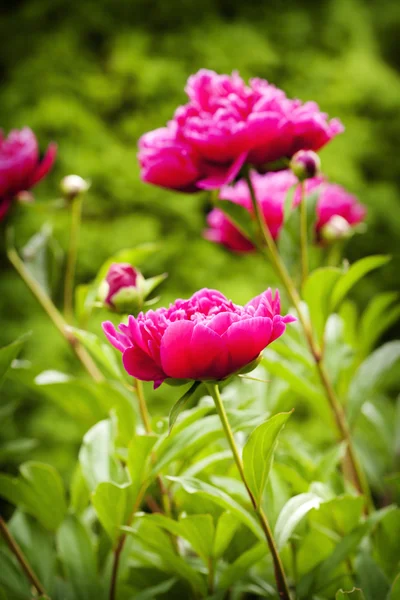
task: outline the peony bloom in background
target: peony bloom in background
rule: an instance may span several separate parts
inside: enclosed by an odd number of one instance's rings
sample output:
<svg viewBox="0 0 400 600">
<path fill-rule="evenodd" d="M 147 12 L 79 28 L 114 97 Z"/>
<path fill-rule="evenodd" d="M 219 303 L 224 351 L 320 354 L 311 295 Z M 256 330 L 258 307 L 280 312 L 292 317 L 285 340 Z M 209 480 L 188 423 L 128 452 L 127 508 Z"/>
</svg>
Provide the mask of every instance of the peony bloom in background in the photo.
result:
<svg viewBox="0 0 400 600">
<path fill-rule="evenodd" d="M 354 227 L 364 221 L 367 211 L 365 206 L 359 202 L 355 196 L 349 193 L 341 186 L 334 184 L 324 184 L 317 205 L 317 211 L 316 234 L 319 241 L 325 238 L 328 242 L 332 235 L 332 230 L 336 230 L 336 235 L 332 239 L 337 239 L 348 236 Z M 326 231 L 327 235 L 324 235 Z"/>
<path fill-rule="evenodd" d="M 40 160 L 37 140 L 33 132 L 26 127 L 20 130 L 12 130 L 6 139 L 0 130 L 0 220 L 4 218 L 15 196 L 22 192 L 28 191 L 46 175 L 50 170 L 54 162 L 56 154 L 56 144 L 52 143 L 48 146 L 47 150 L 42 160 Z"/>
<path fill-rule="evenodd" d="M 251 79 L 248 87 L 236 72 L 231 75 L 219 75 L 213 71 L 203 69 L 189 78 L 185 90 L 189 99 L 188 103 L 178 108 L 167 126 L 145 134 L 139 141 L 138 157 L 141 169 L 141 176 L 144 181 L 168 188 L 190 192 L 199 189 L 214 189 L 233 181 L 245 163 L 262 170 L 268 163 L 281 159 L 289 159 L 299 150 L 318 150 L 343 130 L 342 124 L 336 119 L 329 120 L 327 115 L 321 112 L 316 103 L 288 99 L 283 91 L 261 79 Z"/>
<path fill-rule="evenodd" d="M 320 241 L 322 229 L 334 216 L 338 216 L 345 221 L 350 228 L 359 223 L 365 218 L 366 210 L 364 206 L 358 202 L 356 198 L 340 186 L 326 182 L 323 177 L 315 177 L 305 181 L 306 196 L 316 192 L 319 196 L 316 207 L 317 216 L 316 227 L 316 239 Z M 298 183 L 296 176 L 288 170 L 261 175 L 255 172 L 251 172 L 251 180 L 266 223 L 270 230 L 272 237 L 277 240 L 284 222 L 284 204 L 288 191 Z M 214 208 L 207 217 L 208 228 L 203 235 L 209 240 L 223 245 L 229 249 L 238 252 L 248 252 L 254 250 L 254 245 L 238 230 L 220 208 Z M 242 206 L 252 213 L 252 202 L 247 184 L 243 179 L 234 185 L 222 187 L 219 195 L 220 199 L 231 201 Z M 298 185 L 293 198 L 293 208 L 298 205 L 302 196 Z"/>
<path fill-rule="evenodd" d="M 166 378 L 197 380 L 220 380 L 242 369 L 256 359 L 265 347 L 283 334 L 287 324 L 295 320 L 291 315 L 280 316 L 280 301 L 278 291 L 274 298 L 270 289 L 253 299 L 243 307 L 234 304 L 218 291 L 207 289 L 202 289 L 187 300 L 177 300 L 168 309 L 163 308 L 139 314 L 137 318 L 130 316 L 127 325 L 121 323 L 117 331 L 110 321 L 103 323 L 103 329 L 110 343 L 123 353 L 123 361 L 126 371 L 132 376 L 145 381 L 154 381 L 154 386 L 158 387 Z"/>
</svg>

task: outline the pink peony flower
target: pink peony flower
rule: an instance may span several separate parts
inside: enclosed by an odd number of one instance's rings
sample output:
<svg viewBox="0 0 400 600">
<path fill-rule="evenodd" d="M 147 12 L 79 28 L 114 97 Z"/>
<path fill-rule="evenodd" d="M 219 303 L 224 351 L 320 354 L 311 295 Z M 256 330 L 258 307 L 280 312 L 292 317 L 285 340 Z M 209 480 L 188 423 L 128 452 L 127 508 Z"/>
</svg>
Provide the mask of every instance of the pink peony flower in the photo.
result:
<svg viewBox="0 0 400 600">
<path fill-rule="evenodd" d="M 54 143 L 50 144 L 42 160 L 39 159 L 39 153 L 38 144 L 35 135 L 29 128 L 26 127 L 20 130 L 13 130 L 9 133 L 8 138 L 4 138 L 0 130 L 0 220 L 4 218 L 14 197 L 19 193 L 27 191 L 42 179 L 50 170 L 54 162 L 56 154 L 56 146 Z"/>
<path fill-rule="evenodd" d="M 144 381 L 154 381 L 154 387 L 158 387 L 167 378 L 199 380 L 217 380 L 225 378 L 245 367 L 257 358 L 265 347 L 284 333 L 287 323 L 294 321 L 294 316 L 280 316 L 280 301 L 278 291 L 274 298 L 270 289 L 253 299 L 243 307 L 234 304 L 218 291 L 207 289 L 202 289 L 187 300 L 177 300 L 168 308 L 163 308 L 139 314 L 137 318 L 130 316 L 127 325 L 121 323 L 117 331 L 110 321 L 103 323 L 103 329 L 110 343 L 123 353 L 123 363 L 126 370 L 130 375 Z"/>
<path fill-rule="evenodd" d="M 349 193 L 341 186 L 334 184 L 324 184 L 319 197 L 317 205 L 317 216 L 316 229 L 317 237 L 320 238 L 323 228 L 329 224 L 331 220 L 337 217 L 341 217 L 349 226 L 353 227 L 359 224 L 365 219 L 367 211 L 365 206 L 361 204 L 355 196 Z"/>
<path fill-rule="evenodd" d="M 295 175 L 288 170 L 261 175 L 253 171 L 251 177 L 257 199 L 260 205 L 266 223 L 270 230 L 272 237 L 276 240 L 279 236 L 284 220 L 284 204 L 286 196 L 292 186 L 296 185 L 298 181 Z M 214 208 L 207 217 L 208 228 L 203 234 L 208 240 L 222 244 L 231 250 L 238 252 L 248 252 L 254 250 L 254 246 L 251 241 L 246 238 L 242 234 L 222 211 L 218 208 Z M 229 200 L 244 207 L 253 214 L 252 204 L 248 186 L 245 180 L 241 180 L 232 186 L 225 186 L 221 189 L 219 197 L 224 200 Z M 309 194 L 321 184 L 323 178 L 315 178 L 306 181 L 306 189 Z M 296 189 L 292 205 L 297 206 L 300 201 L 300 190 Z"/>
<path fill-rule="evenodd" d="M 358 200 L 339 185 L 329 183 L 322 177 L 316 177 L 305 180 L 306 196 L 316 191 L 319 195 L 316 207 L 317 216 L 316 227 L 316 239 L 321 240 L 321 229 L 335 216 L 340 216 L 351 227 L 359 223 L 365 218 L 366 209 Z M 278 239 L 284 220 L 284 203 L 290 188 L 298 183 L 297 177 L 289 170 L 261 174 L 251 172 L 251 178 L 257 199 L 261 207 L 265 222 L 269 228 L 273 238 Z M 254 245 L 245 237 L 219 208 L 214 208 L 207 217 L 208 228 L 203 235 L 209 240 L 223 245 L 229 249 L 238 252 L 248 252 L 254 250 Z M 231 201 L 242 206 L 253 214 L 251 199 L 247 184 L 243 179 L 232 186 L 224 186 L 220 192 L 220 199 Z M 293 200 L 293 208 L 299 204 L 301 197 L 300 189 L 297 185 Z"/>
<path fill-rule="evenodd" d="M 246 162 L 262 170 L 267 163 L 280 159 L 289 158 L 300 149 L 318 150 L 344 129 L 341 123 L 335 119 L 329 121 L 327 115 L 321 112 L 315 103 L 288 99 L 283 91 L 261 79 L 252 79 L 248 87 L 236 72 L 231 75 L 219 75 L 213 71 L 203 69 L 188 79 L 186 91 L 190 101 L 176 110 L 173 120 L 164 128 L 145 134 L 139 141 L 139 160 L 143 180 L 163 187 L 186 191 L 217 188 L 232 181 Z"/>
<path fill-rule="evenodd" d="M 104 302 L 111 307 L 114 306 L 113 299 L 121 290 L 125 290 L 128 288 L 136 288 L 137 279 L 139 274 L 137 270 L 132 267 L 129 263 L 113 263 L 110 267 L 107 274 L 106 279 L 108 286 L 108 292 Z"/>
</svg>

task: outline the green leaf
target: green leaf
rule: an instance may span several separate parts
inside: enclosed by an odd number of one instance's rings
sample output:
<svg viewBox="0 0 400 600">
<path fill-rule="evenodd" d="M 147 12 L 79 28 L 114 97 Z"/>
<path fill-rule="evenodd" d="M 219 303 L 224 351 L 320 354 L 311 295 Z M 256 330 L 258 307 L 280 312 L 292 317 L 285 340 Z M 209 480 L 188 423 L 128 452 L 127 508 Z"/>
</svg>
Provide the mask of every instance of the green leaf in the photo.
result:
<svg viewBox="0 0 400 600">
<path fill-rule="evenodd" d="M 306 280 L 303 289 L 303 297 L 308 306 L 310 318 L 319 341 L 322 341 L 326 321 L 330 313 L 331 297 L 335 286 L 342 276 L 341 270 L 333 267 L 324 267 L 313 271 Z"/>
<path fill-rule="evenodd" d="M 184 409 L 186 404 L 190 400 L 194 393 L 201 384 L 201 382 L 194 382 L 191 386 L 178 400 L 173 406 L 170 412 L 169 417 L 169 433 L 171 433 L 173 427 L 179 415 Z"/>
<path fill-rule="evenodd" d="M 51 530 L 56 529 L 63 519 L 66 512 L 66 504 L 63 484 L 61 478 L 56 470 L 52 467 L 43 463 L 30 461 L 22 464 L 20 468 L 20 477 L 14 477 L 4 474 L 0 474 L 0 495 L 11 503 L 19 507 L 36 518 L 45 527 Z"/>
<path fill-rule="evenodd" d="M 126 523 L 132 510 L 132 506 L 130 502 L 129 488 L 131 484 L 119 485 L 109 482 L 103 482 L 98 484 L 92 496 L 92 502 L 99 520 L 105 530 L 114 544 L 117 540 L 120 532 L 120 527 Z"/>
<path fill-rule="evenodd" d="M 352 590 L 348 591 L 339 590 L 336 594 L 335 599 L 336 600 L 365 600 L 364 594 L 363 593 L 361 589 L 357 588 L 353 588 Z"/>
<path fill-rule="evenodd" d="M 85 479 L 82 473 L 81 465 L 78 463 L 73 473 L 70 486 L 70 508 L 76 515 L 80 515 L 84 511 L 88 505 L 90 500 L 90 491 L 88 487 Z"/>
<path fill-rule="evenodd" d="M 120 484 L 127 482 L 127 477 L 119 462 L 114 455 L 114 441 L 112 429 L 112 425 L 110 420 L 103 420 L 98 423 L 87 432 L 83 439 L 83 442 L 79 454 L 79 460 L 83 475 L 91 491 L 95 490 L 98 484 L 102 482 L 113 482 Z"/>
<path fill-rule="evenodd" d="M 134 600 L 153 600 L 158 597 L 159 593 L 161 595 L 165 594 L 170 591 L 173 586 L 177 580 L 176 578 L 171 578 L 169 579 L 138 593 L 134 595 Z"/>
<path fill-rule="evenodd" d="M 99 270 L 95 280 L 99 284 L 106 277 L 110 266 L 114 263 L 119 263 L 123 262 L 128 263 L 135 267 L 139 266 L 149 257 L 160 249 L 160 245 L 155 243 L 144 243 L 132 248 L 126 248 L 119 251 L 107 259 L 103 264 Z"/>
<path fill-rule="evenodd" d="M 14 561 L 10 553 L 4 549 L 0 547 L 0 584 L 6 591 L 8 600 L 26 600 L 31 598 L 30 590 L 30 586 L 19 566 Z"/>
<path fill-rule="evenodd" d="M 153 435 L 135 435 L 131 441 L 128 448 L 128 458 L 127 465 L 132 485 L 132 495 L 135 500 L 142 485 L 149 476 L 151 452 L 157 440 L 157 436 Z"/>
<path fill-rule="evenodd" d="M 47 223 L 45 223 L 38 232 L 33 235 L 21 250 L 21 256 L 27 269 L 31 275 L 50 297 L 53 286 L 58 282 L 63 255 L 62 249 L 58 244 L 53 236 L 52 226 Z"/>
<path fill-rule="evenodd" d="M 336 284 L 332 291 L 332 295 L 330 299 L 330 310 L 335 310 L 338 305 L 345 297 L 354 285 L 365 275 L 373 270 L 378 268 L 390 261 L 391 257 L 380 255 L 375 256 L 371 256 L 363 258 L 352 265 Z"/>
<path fill-rule="evenodd" d="M 231 564 L 229 566 L 221 575 L 219 586 L 223 589 L 229 588 L 237 581 L 248 575 L 251 568 L 266 556 L 267 551 L 265 543 L 255 544 L 251 549 L 244 552 L 240 555 L 238 559 Z"/>
<path fill-rule="evenodd" d="M 66 575 L 73 587 L 75 600 L 92 600 L 97 597 L 101 592 L 97 572 L 95 551 L 88 533 L 86 529 L 76 517 L 69 515 L 65 520 L 57 533 L 57 541 L 58 553 Z"/>
<path fill-rule="evenodd" d="M 390 591 L 390 582 L 371 556 L 364 550 L 362 550 L 357 557 L 355 567 L 358 581 L 365 594 L 365 600 L 376 600 L 379 598 L 385 599 Z"/>
<path fill-rule="evenodd" d="M 359 331 L 359 345 L 364 357 L 368 354 L 374 346 L 376 342 L 383 333 L 400 318 L 400 307 L 398 304 L 399 295 L 394 292 L 386 292 L 371 298 L 361 317 Z"/>
<path fill-rule="evenodd" d="M 393 578 L 400 569 L 400 509 L 396 509 L 388 513 L 380 522 L 376 530 L 374 538 L 375 545 L 380 565 L 389 577 Z"/>
<path fill-rule="evenodd" d="M 285 197 L 284 206 L 284 221 L 285 223 L 288 219 L 292 211 L 295 192 L 296 192 L 297 184 L 291 186 L 287 192 Z"/>
<path fill-rule="evenodd" d="M 202 497 L 206 498 L 225 509 L 229 511 L 233 514 L 254 533 L 254 535 L 260 539 L 264 540 L 264 534 L 259 524 L 251 514 L 222 490 L 210 484 L 194 478 L 172 477 L 168 477 L 169 480 L 179 483 L 188 494 L 197 494 Z"/>
<path fill-rule="evenodd" d="M 353 378 L 350 385 L 348 395 L 348 415 L 349 421 L 352 425 L 358 416 L 364 402 L 373 395 L 376 389 L 396 362 L 400 359 L 400 341 L 392 341 L 385 344 L 376 350 L 360 365 Z"/>
<path fill-rule="evenodd" d="M 239 525 L 237 517 L 229 512 L 224 512 L 218 520 L 214 538 L 212 556 L 217 559 L 222 556 L 229 545 Z"/>
<path fill-rule="evenodd" d="M 235 227 L 239 230 L 241 234 L 249 240 L 254 242 L 255 236 L 255 225 L 252 217 L 249 211 L 244 207 L 229 200 L 218 200 L 214 205 L 224 213 Z"/>
<path fill-rule="evenodd" d="M 400 573 L 395 579 L 393 583 L 389 593 L 386 599 L 387 600 L 400 600 Z"/>
<path fill-rule="evenodd" d="M 117 379 L 122 380 L 124 379 L 120 365 L 116 357 L 116 355 L 110 344 L 103 340 L 93 333 L 72 327 L 68 328 L 89 352 L 107 371 L 110 375 Z"/>
<path fill-rule="evenodd" d="M 0 388 L 2 384 L 13 361 L 19 353 L 26 339 L 26 335 L 13 342 L 7 346 L 0 348 Z"/>
<path fill-rule="evenodd" d="M 260 506 L 264 489 L 266 484 L 271 467 L 279 433 L 280 433 L 291 413 L 280 413 L 272 417 L 260 425 L 252 432 L 243 449 L 243 464 L 246 481 L 255 499 L 257 506 Z"/>
<path fill-rule="evenodd" d="M 297 526 L 311 509 L 318 508 L 323 501 L 321 497 L 311 493 L 304 493 L 293 497 L 284 505 L 278 517 L 275 527 L 275 538 L 278 548 L 281 549 L 286 543 L 289 540 Z"/>
</svg>

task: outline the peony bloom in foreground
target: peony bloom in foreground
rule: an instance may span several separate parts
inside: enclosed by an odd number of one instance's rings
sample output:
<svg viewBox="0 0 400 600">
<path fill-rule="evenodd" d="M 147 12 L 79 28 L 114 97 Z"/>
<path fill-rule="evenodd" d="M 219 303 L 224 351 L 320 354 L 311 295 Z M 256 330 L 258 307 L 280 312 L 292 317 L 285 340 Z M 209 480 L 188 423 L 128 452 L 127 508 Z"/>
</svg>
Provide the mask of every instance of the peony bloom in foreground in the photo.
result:
<svg viewBox="0 0 400 600">
<path fill-rule="evenodd" d="M 297 178 L 290 170 L 273 172 L 262 175 L 252 171 L 251 178 L 257 199 L 261 207 L 264 218 L 273 238 L 277 241 L 284 222 L 284 205 L 287 194 L 292 187 L 297 185 L 293 200 L 293 208 L 299 204 L 301 196 Z M 365 207 L 353 196 L 340 186 L 326 182 L 323 177 L 314 177 L 305 181 L 306 196 L 316 192 L 319 196 L 316 207 L 317 216 L 316 227 L 316 238 L 320 241 L 323 227 L 336 215 L 344 219 L 350 228 L 362 221 L 366 213 Z M 254 245 L 238 230 L 220 208 L 214 208 L 209 214 L 207 218 L 208 229 L 204 231 L 204 236 L 211 241 L 222 244 L 229 249 L 238 252 L 248 252 L 254 250 Z M 247 184 L 243 179 L 232 186 L 224 186 L 220 192 L 220 199 L 231 201 L 242 206 L 253 214 L 251 199 Z"/>
<path fill-rule="evenodd" d="M 54 143 L 50 144 L 42 160 L 40 160 L 37 140 L 33 132 L 27 127 L 20 130 L 12 130 L 6 139 L 0 130 L 0 220 L 6 215 L 14 197 L 21 193 L 29 190 L 47 174 L 51 168 L 54 162 L 56 154 L 56 146 Z"/>
<path fill-rule="evenodd" d="M 139 141 L 139 159 L 142 179 L 147 182 L 167 188 L 191 192 L 201 189 L 214 189 L 233 181 L 245 163 L 263 170 L 268 163 L 285 158 L 290 159 L 298 150 L 310 150 L 317 151 L 343 130 L 342 124 L 336 119 L 329 120 L 327 115 L 321 112 L 317 103 L 288 99 L 283 91 L 261 79 L 251 79 L 248 86 L 235 71 L 231 76 L 219 75 L 213 71 L 203 69 L 190 77 L 185 88 L 189 101 L 177 109 L 173 118 L 166 126 L 143 135 Z"/>
<path fill-rule="evenodd" d="M 296 320 L 291 315 L 281 316 L 279 292 L 273 297 L 270 289 L 253 299 L 243 307 L 234 304 L 218 291 L 207 289 L 202 289 L 187 300 L 178 300 L 167 308 L 163 308 L 139 314 L 137 318 L 130 316 L 127 325 L 121 323 L 117 331 L 111 322 L 103 322 L 103 329 L 110 343 L 123 353 L 123 363 L 126 370 L 130 375 L 144 381 L 154 381 L 154 387 L 158 387 L 167 378 L 198 380 L 220 380 L 244 368 L 257 358 L 264 348 L 284 333 L 286 324 Z"/>
</svg>

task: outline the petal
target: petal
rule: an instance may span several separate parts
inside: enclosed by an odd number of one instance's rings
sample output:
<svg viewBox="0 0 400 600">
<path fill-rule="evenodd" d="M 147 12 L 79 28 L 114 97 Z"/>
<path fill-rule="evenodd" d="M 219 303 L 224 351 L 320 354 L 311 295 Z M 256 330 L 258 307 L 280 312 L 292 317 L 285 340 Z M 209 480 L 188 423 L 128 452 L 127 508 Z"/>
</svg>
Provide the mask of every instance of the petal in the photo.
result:
<svg viewBox="0 0 400 600">
<path fill-rule="evenodd" d="M 107 321 L 102 323 L 102 328 L 107 338 L 112 345 L 117 349 L 123 353 L 127 348 L 131 346 L 131 343 L 126 335 L 119 333 L 111 321 Z"/>
<path fill-rule="evenodd" d="M 190 349 L 193 332 L 195 326 L 193 322 L 181 320 L 171 323 L 166 330 L 161 341 L 160 352 L 161 363 L 163 371 L 170 377 L 180 379 L 192 379 L 193 371 L 193 367 L 191 363 Z"/>
<path fill-rule="evenodd" d="M 232 164 L 225 167 L 213 165 L 208 167 L 208 175 L 203 179 L 197 182 L 197 187 L 206 190 L 217 189 L 233 181 L 238 174 L 244 163 L 247 157 L 247 152 L 240 154 Z"/>
<path fill-rule="evenodd" d="M 125 370 L 132 376 L 140 380 L 147 381 L 161 382 L 166 376 L 160 366 L 155 363 L 153 359 L 139 348 L 135 347 L 130 347 L 123 353 L 123 362 Z"/>
<path fill-rule="evenodd" d="M 40 163 L 37 166 L 35 170 L 31 176 L 29 183 L 27 187 L 32 187 L 42 179 L 50 170 L 54 164 L 57 152 L 57 144 L 53 142 L 54 143 L 50 143 L 44 156 Z"/>
<path fill-rule="evenodd" d="M 230 312 L 222 312 L 214 317 L 207 323 L 207 327 L 211 329 L 219 335 L 222 336 L 234 322 L 236 322 L 240 319 L 240 315 Z"/>
<path fill-rule="evenodd" d="M 221 379 L 227 376 L 231 372 L 229 364 L 229 356 L 226 345 L 222 338 L 214 331 L 208 327 L 202 324 L 197 324 L 194 329 L 190 347 L 191 361 L 193 365 L 193 379 Z"/>
<path fill-rule="evenodd" d="M 261 352 L 270 342 L 272 327 L 272 320 L 267 317 L 258 317 L 242 320 L 233 324 L 224 335 L 223 339 L 226 343 L 231 359 L 232 372 L 236 371 L 256 359 Z"/>
</svg>

